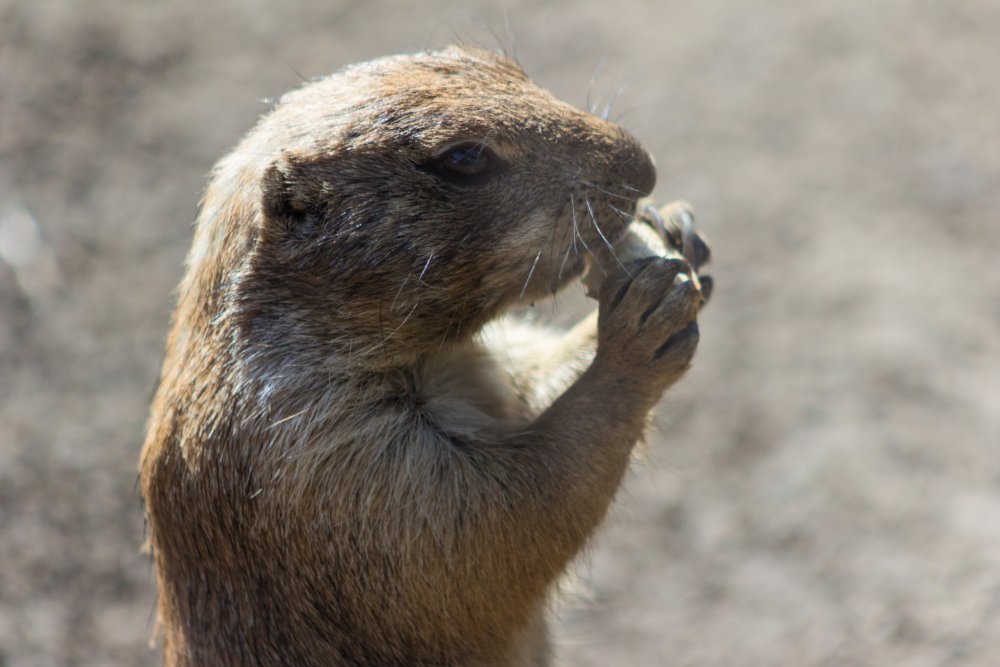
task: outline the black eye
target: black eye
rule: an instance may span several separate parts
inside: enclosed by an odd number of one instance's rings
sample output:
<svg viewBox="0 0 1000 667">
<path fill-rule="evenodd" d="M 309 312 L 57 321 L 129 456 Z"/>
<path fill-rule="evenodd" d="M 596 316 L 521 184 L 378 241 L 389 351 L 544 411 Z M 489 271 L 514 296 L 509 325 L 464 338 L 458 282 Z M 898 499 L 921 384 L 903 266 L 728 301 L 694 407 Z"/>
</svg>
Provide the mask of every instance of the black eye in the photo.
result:
<svg viewBox="0 0 1000 667">
<path fill-rule="evenodd" d="M 482 142 L 468 141 L 450 145 L 424 165 L 448 181 L 458 185 L 468 186 L 482 184 L 498 173 L 503 164 L 499 158 L 486 146 Z"/>
<path fill-rule="evenodd" d="M 489 167 L 490 156 L 481 144 L 462 144 L 458 146 L 449 148 L 440 159 L 441 167 L 448 171 L 465 175 L 480 174 Z"/>
</svg>

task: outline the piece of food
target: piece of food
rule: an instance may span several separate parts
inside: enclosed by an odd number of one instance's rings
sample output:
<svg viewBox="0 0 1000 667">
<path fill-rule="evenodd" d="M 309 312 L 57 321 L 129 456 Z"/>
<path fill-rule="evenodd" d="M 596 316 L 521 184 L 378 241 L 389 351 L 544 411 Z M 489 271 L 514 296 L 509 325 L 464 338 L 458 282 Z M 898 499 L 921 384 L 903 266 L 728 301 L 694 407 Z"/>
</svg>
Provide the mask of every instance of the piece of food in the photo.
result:
<svg viewBox="0 0 1000 667">
<path fill-rule="evenodd" d="M 617 266 L 627 267 L 631 262 L 653 256 L 666 257 L 680 257 L 687 260 L 693 270 L 682 278 L 692 280 L 701 292 L 703 303 L 709 299 L 713 284 L 710 277 L 698 275 L 698 269 L 710 260 L 709 244 L 694 230 L 694 218 L 689 205 L 683 202 L 674 202 L 657 209 L 650 199 L 639 204 L 636 220 L 630 224 L 625 234 L 611 247 L 594 248 L 583 279 L 587 295 L 596 298 L 602 281 L 607 274 Z"/>
</svg>

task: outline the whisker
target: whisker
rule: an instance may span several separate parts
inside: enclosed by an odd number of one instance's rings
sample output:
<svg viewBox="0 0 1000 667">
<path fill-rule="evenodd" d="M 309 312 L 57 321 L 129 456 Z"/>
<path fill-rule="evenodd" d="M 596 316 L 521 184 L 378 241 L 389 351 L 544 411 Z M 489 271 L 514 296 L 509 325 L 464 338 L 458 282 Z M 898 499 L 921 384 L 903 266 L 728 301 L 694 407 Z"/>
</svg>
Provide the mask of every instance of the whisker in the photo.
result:
<svg viewBox="0 0 1000 667">
<path fill-rule="evenodd" d="M 573 245 L 567 245 L 563 258 L 557 273 L 557 281 L 561 281 L 562 274 L 566 263 L 568 260 L 571 250 L 573 250 Z M 575 238 L 574 243 L 575 245 Z"/>
<path fill-rule="evenodd" d="M 394 312 L 398 300 L 404 288 L 408 282 L 410 276 L 406 276 L 400 285 L 389 308 L 389 313 Z M 429 255 L 421 271 L 415 282 L 425 285 L 423 279 L 427 272 L 434 256 L 433 250 Z"/>
<path fill-rule="evenodd" d="M 600 265 L 600 262 L 591 250 L 582 236 L 579 231 L 579 227 L 577 222 L 574 196 L 572 192 L 570 195 L 571 201 L 571 210 L 574 235 L 574 251 L 576 251 L 576 242 L 577 237 L 584 248 L 594 261 Z"/>
<path fill-rule="evenodd" d="M 642 196 L 646 196 L 648 193 L 643 190 L 636 188 L 625 183 L 622 183 L 620 186 L 627 190 L 638 193 Z"/>
<path fill-rule="evenodd" d="M 601 116 L 603 120 L 607 121 L 610 116 L 613 106 L 626 87 L 626 83 L 622 83 L 612 95 L 607 103 Z"/>
<path fill-rule="evenodd" d="M 596 230 L 608 248 L 612 256 L 621 268 L 623 270 L 632 278 L 632 275 L 618 257 L 613 246 L 600 228 L 598 224 L 589 199 L 584 199 L 592 222 Z"/>
<path fill-rule="evenodd" d="M 511 56 L 507 52 L 499 35 L 490 24 L 485 21 L 478 19 L 474 17 L 470 17 L 469 20 L 489 32 L 496 43 L 501 55 L 507 57 Z M 506 23 L 506 12 L 504 17 Z M 508 37 L 509 35 L 509 25 L 508 27 Z"/>
<path fill-rule="evenodd" d="M 509 18 L 506 3 L 501 2 L 501 9 L 503 14 L 504 24 L 506 32 L 508 48 L 509 53 L 506 53 L 510 58 L 520 65 L 517 55 L 516 45 L 516 41 Z"/>
<path fill-rule="evenodd" d="M 432 259 L 435 253 L 432 251 L 429 256 L 421 272 L 418 277 L 418 281 L 422 281 L 430 265 Z"/>
<path fill-rule="evenodd" d="M 557 253 L 556 242 L 556 230 L 559 225 L 556 223 L 551 225 L 551 232 L 548 244 L 549 244 L 549 256 L 551 260 L 553 253 Z"/>
<path fill-rule="evenodd" d="M 635 220 L 635 216 L 624 211 L 606 202 L 605 201 L 605 205 L 611 210 L 616 213 L 620 215 L 627 220 Z"/>
<path fill-rule="evenodd" d="M 552 286 L 552 291 L 555 295 L 557 284 L 561 283 L 563 270 L 568 259 L 571 251 L 575 250 L 576 238 L 572 234 L 572 226 L 563 226 L 563 232 L 560 236 L 559 243 L 559 248 L 565 248 L 562 261 L 559 266 L 557 273 L 555 282 Z M 571 235 L 572 243 L 566 243 L 566 235 Z M 572 192 L 570 198 L 572 208 L 573 202 Z M 556 249 L 553 238 L 553 250 Z"/>
<path fill-rule="evenodd" d="M 586 100 L 586 106 L 588 113 L 593 114 L 594 110 L 599 102 L 600 96 L 591 104 L 591 97 L 596 80 L 603 70 L 606 61 L 602 58 L 598 62 L 593 71 L 589 82 Z"/>
<path fill-rule="evenodd" d="M 578 231 L 578 227 L 576 219 L 576 212 L 573 192 L 570 193 L 571 211 L 571 218 L 572 224 L 571 229 L 573 234 L 572 236 L 571 243 L 574 254 L 579 254 L 577 246 L 577 239 L 579 235 Z"/>
<path fill-rule="evenodd" d="M 627 108 L 616 116 L 612 121 L 613 122 L 620 125 L 623 119 L 632 114 L 636 113 L 641 108 L 638 106 L 633 106 L 628 108 Z"/>
<path fill-rule="evenodd" d="M 523 286 L 520 295 L 520 300 L 523 300 L 525 293 L 531 278 L 534 272 L 539 260 L 544 249 L 540 249 L 536 255 L 535 259 L 533 263 Z"/>
<path fill-rule="evenodd" d="M 628 201 L 635 201 L 636 197 L 616 193 L 603 188 L 597 183 L 588 181 L 578 177 L 577 181 L 581 184 L 595 189 L 603 194 Z M 642 191 L 623 183 L 621 187 L 641 194 L 645 196 Z"/>
</svg>

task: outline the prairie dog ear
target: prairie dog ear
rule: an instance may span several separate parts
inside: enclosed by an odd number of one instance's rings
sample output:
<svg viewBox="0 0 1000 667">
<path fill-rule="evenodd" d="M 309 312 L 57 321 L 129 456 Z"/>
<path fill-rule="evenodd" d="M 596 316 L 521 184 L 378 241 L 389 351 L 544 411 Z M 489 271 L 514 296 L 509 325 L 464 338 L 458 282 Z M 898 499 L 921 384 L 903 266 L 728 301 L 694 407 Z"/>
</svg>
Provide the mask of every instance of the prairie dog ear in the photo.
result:
<svg viewBox="0 0 1000 667">
<path fill-rule="evenodd" d="M 310 201 L 303 191 L 301 179 L 302 166 L 300 162 L 289 156 L 282 156 L 267 167 L 262 179 L 262 205 L 266 218 L 272 221 L 283 221 L 287 224 L 294 224 L 303 220 L 310 209 Z"/>
</svg>

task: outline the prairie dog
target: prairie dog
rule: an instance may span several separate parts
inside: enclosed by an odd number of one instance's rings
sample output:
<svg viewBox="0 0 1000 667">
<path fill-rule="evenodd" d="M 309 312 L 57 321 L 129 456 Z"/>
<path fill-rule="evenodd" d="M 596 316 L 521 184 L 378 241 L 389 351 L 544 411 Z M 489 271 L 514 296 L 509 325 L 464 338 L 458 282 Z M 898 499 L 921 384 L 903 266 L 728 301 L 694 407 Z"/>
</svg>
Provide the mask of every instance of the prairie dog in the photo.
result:
<svg viewBox="0 0 1000 667">
<path fill-rule="evenodd" d="M 702 298 L 692 265 L 677 255 L 617 265 L 607 249 L 625 235 L 639 199 L 655 185 L 655 169 L 647 152 L 620 127 L 572 108 L 534 85 L 514 61 L 487 51 L 456 47 L 356 64 L 284 96 L 215 168 L 202 203 L 142 452 L 141 479 L 157 573 L 165 665 L 174 666 L 300 665 L 546 665 L 551 658 L 544 609 L 553 584 L 604 517 L 653 404 L 687 370 L 698 342 L 697 314 Z M 599 311 L 566 333 L 497 327 L 510 305 L 554 293 L 581 275 L 588 261 L 600 262 Z"/>
</svg>

